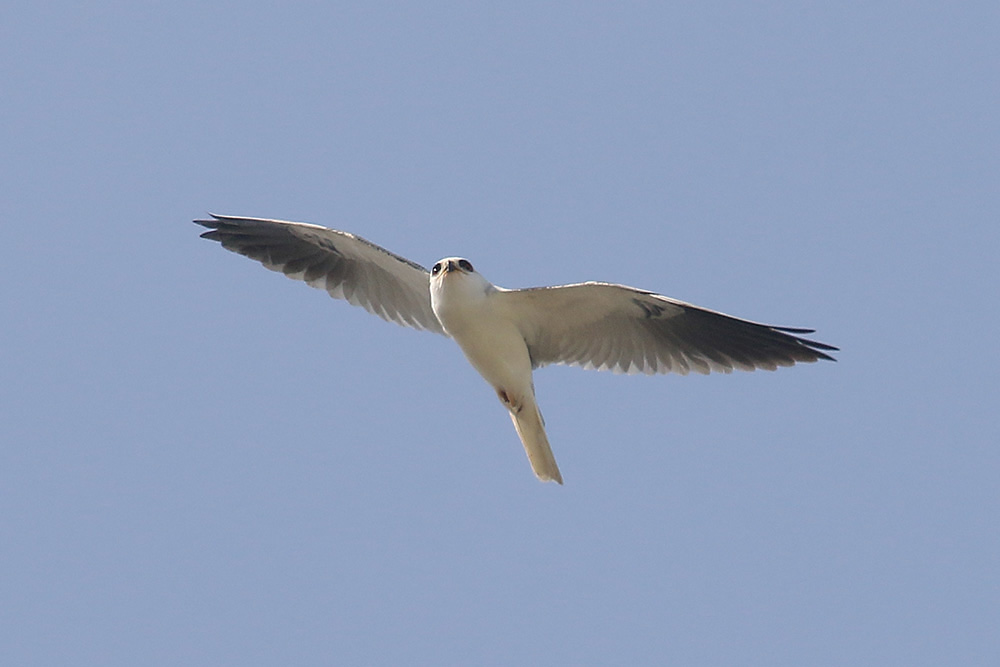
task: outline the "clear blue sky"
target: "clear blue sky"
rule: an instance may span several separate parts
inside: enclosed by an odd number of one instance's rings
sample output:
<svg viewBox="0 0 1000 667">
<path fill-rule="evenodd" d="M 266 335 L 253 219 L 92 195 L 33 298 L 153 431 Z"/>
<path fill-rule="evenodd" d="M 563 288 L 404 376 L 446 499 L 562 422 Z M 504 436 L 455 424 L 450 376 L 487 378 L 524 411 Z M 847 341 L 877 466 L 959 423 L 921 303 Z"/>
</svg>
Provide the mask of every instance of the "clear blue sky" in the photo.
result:
<svg viewBox="0 0 1000 667">
<path fill-rule="evenodd" d="M 1000 167 L 1000 10 L 995 3 L 539 3 L 77 3 L 8 5 L 0 23 L 0 662 L 9 665 L 661 665 L 1000 665 L 1000 375 L 997 334 Z M 840 362 L 725 376 L 620 376 L 556 367 L 536 373 L 536 387 L 566 486 L 536 482 L 502 405 L 448 339 L 393 326 L 201 240 L 190 220 L 210 212 L 304 220 L 352 231 L 425 265 L 458 253 L 499 286 L 521 287 L 596 279 L 626 283 L 755 320 L 818 328 L 817 339 L 841 346 Z"/>
</svg>

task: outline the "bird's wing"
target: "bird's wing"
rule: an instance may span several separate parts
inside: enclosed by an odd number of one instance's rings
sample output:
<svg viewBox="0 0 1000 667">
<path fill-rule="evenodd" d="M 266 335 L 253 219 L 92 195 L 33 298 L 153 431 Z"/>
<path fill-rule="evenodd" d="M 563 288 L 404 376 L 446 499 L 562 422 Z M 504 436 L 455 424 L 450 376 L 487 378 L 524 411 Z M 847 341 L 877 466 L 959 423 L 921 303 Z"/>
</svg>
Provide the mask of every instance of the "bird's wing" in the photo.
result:
<svg viewBox="0 0 1000 667">
<path fill-rule="evenodd" d="M 834 360 L 823 351 L 836 351 L 836 347 L 799 337 L 813 330 L 771 326 L 736 318 L 652 293 L 621 285 L 589 283 L 520 290 L 504 290 L 497 295 L 520 328 L 535 367 L 551 364 L 566 364 L 627 373 L 677 373 L 769 369 L 823 359 Z"/>
<path fill-rule="evenodd" d="M 332 297 L 345 300 L 385 319 L 402 325 L 446 335 L 431 307 L 428 270 L 356 235 L 311 224 L 262 219 L 213 215 L 211 220 L 194 220 L 198 224 L 211 229 L 201 237 L 220 242 L 224 248 L 259 261 L 268 268 L 327 291 Z"/>
</svg>

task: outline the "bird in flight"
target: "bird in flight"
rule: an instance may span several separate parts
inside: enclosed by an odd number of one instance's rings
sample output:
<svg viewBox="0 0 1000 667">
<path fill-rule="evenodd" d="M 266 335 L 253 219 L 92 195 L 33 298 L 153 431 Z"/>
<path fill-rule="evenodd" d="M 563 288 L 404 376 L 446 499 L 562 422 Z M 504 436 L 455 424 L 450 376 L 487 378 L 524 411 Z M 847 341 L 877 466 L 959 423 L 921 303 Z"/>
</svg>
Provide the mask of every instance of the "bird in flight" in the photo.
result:
<svg viewBox="0 0 1000 667">
<path fill-rule="evenodd" d="M 650 292 L 623 285 L 595 282 L 523 289 L 505 289 L 489 283 L 465 258 L 451 257 L 440 260 L 429 270 L 358 236 L 312 224 L 212 214 L 211 219 L 193 221 L 210 229 L 201 236 L 278 271 L 398 324 L 453 337 L 473 367 L 490 384 L 509 413 L 536 476 L 543 481 L 563 481 L 551 449 L 535 397 L 532 370 L 552 363 L 628 373 L 702 373 L 768 369 L 832 358 L 827 352 L 837 351 L 837 347 L 800 337 L 814 330 L 773 326 L 740 319 Z"/>
</svg>

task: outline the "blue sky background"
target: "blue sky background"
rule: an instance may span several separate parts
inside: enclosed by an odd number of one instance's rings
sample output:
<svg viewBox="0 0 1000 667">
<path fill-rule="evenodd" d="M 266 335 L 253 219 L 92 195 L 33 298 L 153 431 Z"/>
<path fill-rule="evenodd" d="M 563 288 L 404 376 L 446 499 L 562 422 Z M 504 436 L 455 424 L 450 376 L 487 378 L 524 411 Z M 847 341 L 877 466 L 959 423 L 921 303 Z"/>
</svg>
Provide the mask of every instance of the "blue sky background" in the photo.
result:
<svg viewBox="0 0 1000 667">
<path fill-rule="evenodd" d="M 0 662 L 11 665 L 427 664 L 939 665 L 1000 664 L 1000 447 L 997 331 L 1000 164 L 1000 8 L 994 3 L 395 3 L 53 3 L 8 4 L 0 21 Z M 817 339 L 842 347 L 839 363 L 724 376 L 617 376 L 556 367 L 536 373 L 536 387 L 566 486 L 537 483 L 501 405 L 448 339 L 393 326 L 199 239 L 190 220 L 209 211 L 310 221 L 352 231 L 425 265 L 459 253 L 499 286 L 522 287 L 596 279 L 627 283 L 751 319 L 818 329 Z"/>
</svg>

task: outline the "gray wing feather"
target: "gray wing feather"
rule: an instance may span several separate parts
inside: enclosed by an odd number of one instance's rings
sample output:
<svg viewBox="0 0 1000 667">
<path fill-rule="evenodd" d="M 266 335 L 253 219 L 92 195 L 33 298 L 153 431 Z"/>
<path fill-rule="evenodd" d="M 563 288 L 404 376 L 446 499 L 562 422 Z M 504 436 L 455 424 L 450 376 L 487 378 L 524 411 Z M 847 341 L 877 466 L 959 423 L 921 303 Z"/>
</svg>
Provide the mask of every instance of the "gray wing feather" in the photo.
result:
<svg viewBox="0 0 1000 667">
<path fill-rule="evenodd" d="M 353 234 L 309 224 L 265 219 L 213 215 L 211 220 L 197 220 L 193 222 L 211 229 L 200 236 L 220 243 L 225 248 L 258 261 L 267 268 L 327 291 L 332 297 L 345 300 L 385 319 L 406 326 L 446 335 L 431 307 L 429 288 L 429 273 L 421 266 Z"/>
<path fill-rule="evenodd" d="M 626 373 L 703 373 L 776 368 L 820 359 L 833 360 L 825 351 L 837 351 L 835 347 L 799 336 L 813 330 L 771 326 L 733 317 L 660 295 L 626 286 L 594 282 L 553 287 L 503 291 L 501 295 L 514 318 L 519 322 L 535 367 L 551 364 L 565 364 Z"/>
</svg>

